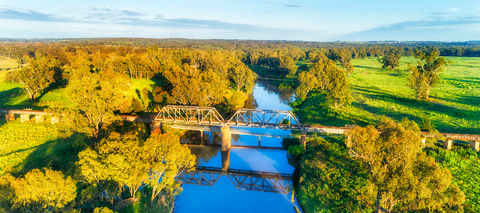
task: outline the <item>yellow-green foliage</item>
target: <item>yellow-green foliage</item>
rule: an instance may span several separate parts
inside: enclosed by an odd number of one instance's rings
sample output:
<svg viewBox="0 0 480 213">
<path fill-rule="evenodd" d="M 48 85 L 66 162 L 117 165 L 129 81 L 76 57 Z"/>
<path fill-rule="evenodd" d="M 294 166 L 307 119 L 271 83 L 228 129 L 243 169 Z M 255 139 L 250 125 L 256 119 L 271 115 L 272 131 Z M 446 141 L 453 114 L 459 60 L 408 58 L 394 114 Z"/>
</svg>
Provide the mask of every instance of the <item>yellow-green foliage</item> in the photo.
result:
<svg viewBox="0 0 480 213">
<path fill-rule="evenodd" d="M 6 122 L 0 122 L 0 175 L 4 174 L 7 170 L 11 170 L 13 167 L 18 166 L 15 170 L 20 170 L 21 164 L 31 153 L 35 151 L 38 146 L 56 138 L 59 136 L 59 132 L 58 125 L 53 125 L 46 123 L 37 124 L 29 122 L 21 123 L 17 120 L 12 122 L 4 123 Z"/>
</svg>

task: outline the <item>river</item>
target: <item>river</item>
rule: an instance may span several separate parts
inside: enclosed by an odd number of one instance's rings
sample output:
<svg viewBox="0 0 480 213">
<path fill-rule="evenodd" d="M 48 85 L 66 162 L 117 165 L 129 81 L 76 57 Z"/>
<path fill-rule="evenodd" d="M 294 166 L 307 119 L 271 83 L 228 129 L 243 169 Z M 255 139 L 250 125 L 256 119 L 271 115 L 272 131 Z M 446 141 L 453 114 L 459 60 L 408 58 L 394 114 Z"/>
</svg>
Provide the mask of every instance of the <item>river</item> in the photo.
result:
<svg viewBox="0 0 480 213">
<path fill-rule="evenodd" d="M 178 197 L 175 204 L 175 212 L 181 213 L 188 212 L 295 212 L 293 205 L 298 206 L 296 199 L 292 205 L 292 193 L 290 189 L 288 193 L 269 192 L 265 189 L 256 187 L 262 180 L 256 183 L 244 184 L 254 179 L 239 183 L 243 176 L 213 174 L 200 172 L 195 175 L 200 184 L 182 184 L 183 190 Z M 191 147 L 192 153 L 197 155 L 197 166 L 221 168 L 226 165 L 226 159 L 229 159 L 229 169 L 288 174 L 293 174 L 296 162 L 288 158 L 286 150 L 279 149 L 282 145 L 282 138 L 261 137 L 259 142 L 259 136 L 243 135 L 232 135 L 232 147 L 229 152 L 221 152 L 220 147 L 212 146 Z M 253 94 L 254 101 L 251 105 L 258 109 L 292 110 L 287 104 L 293 93 L 286 93 L 265 82 L 260 82 L 254 87 Z M 219 133 L 205 132 L 201 143 L 200 133 L 192 131 L 182 139 L 182 143 L 188 143 L 209 145 L 220 144 L 220 137 Z M 233 148 L 239 146 L 260 146 L 264 149 L 247 149 Z M 290 131 L 278 130 L 273 130 L 280 134 L 290 134 Z M 283 181 L 287 185 L 294 181 Z M 258 130 L 254 131 L 273 131 L 271 130 Z"/>
</svg>

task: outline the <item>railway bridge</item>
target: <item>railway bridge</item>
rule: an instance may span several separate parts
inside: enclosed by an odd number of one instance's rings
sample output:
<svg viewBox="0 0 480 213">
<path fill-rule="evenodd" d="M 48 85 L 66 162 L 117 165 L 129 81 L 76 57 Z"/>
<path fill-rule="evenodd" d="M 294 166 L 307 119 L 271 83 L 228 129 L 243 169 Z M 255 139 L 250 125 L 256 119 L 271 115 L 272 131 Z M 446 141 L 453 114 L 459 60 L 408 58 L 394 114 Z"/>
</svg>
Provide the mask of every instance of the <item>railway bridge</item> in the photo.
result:
<svg viewBox="0 0 480 213">
<path fill-rule="evenodd" d="M 126 115 L 121 115 L 124 121 L 141 122 L 146 122 L 151 123 L 151 129 L 154 131 L 160 129 L 162 124 L 168 124 L 173 128 L 193 130 L 204 131 L 221 132 L 222 138 L 222 151 L 228 150 L 231 146 L 231 134 L 239 134 L 252 135 L 272 137 L 292 137 L 288 135 L 281 135 L 276 133 L 252 132 L 251 129 L 272 129 L 297 130 L 301 132 L 301 144 L 306 147 L 306 142 L 307 132 L 323 133 L 330 134 L 344 134 L 354 126 L 340 127 L 334 127 L 315 125 L 302 125 L 294 114 L 290 111 L 275 110 L 255 109 L 238 109 L 229 120 L 225 120 L 214 107 L 183 106 L 173 105 L 167 105 L 161 109 L 159 113 L 150 117 Z M 480 135 L 459 134 L 449 133 L 441 133 L 446 139 L 443 143 L 444 149 L 451 149 L 454 140 L 466 141 L 470 142 L 471 148 L 476 151 L 480 151 Z M 20 115 L 21 123 L 30 119 L 30 115 L 35 115 L 36 122 L 44 122 L 44 117 L 49 112 L 30 110 L 0 109 L 0 113 L 4 113 L 7 121 L 15 120 L 15 115 Z M 52 116 L 51 119 L 52 124 L 59 122 L 59 119 Z M 423 137 L 433 137 L 428 133 L 423 132 Z M 348 147 L 351 139 L 347 137 L 346 144 Z"/>
</svg>

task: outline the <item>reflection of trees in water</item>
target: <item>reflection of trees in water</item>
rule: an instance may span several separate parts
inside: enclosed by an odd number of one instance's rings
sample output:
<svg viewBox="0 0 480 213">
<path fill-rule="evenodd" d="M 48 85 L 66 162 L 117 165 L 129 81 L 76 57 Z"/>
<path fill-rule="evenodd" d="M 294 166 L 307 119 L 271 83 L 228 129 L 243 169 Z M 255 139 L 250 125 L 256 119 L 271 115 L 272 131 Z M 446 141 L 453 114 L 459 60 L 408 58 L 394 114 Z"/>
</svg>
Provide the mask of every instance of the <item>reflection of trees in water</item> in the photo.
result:
<svg viewBox="0 0 480 213">
<path fill-rule="evenodd" d="M 203 162 L 207 162 L 211 159 L 218 156 L 217 155 L 219 152 L 220 154 L 221 147 L 211 146 L 205 146 L 201 147 L 192 147 L 190 148 L 192 155 L 193 153 L 196 157 L 196 162 L 197 166 L 203 159 Z"/>
<path fill-rule="evenodd" d="M 246 100 L 243 108 L 250 109 L 256 109 L 258 106 L 258 104 L 253 95 L 253 93 L 249 93 L 251 94 L 248 94 L 248 96 L 247 100 Z"/>
<path fill-rule="evenodd" d="M 270 82 L 263 80 L 259 80 L 258 79 L 257 84 L 263 88 L 268 92 L 271 93 L 273 92 L 274 94 L 278 95 L 281 102 L 281 103 L 286 104 L 287 104 L 294 101 L 294 96 L 295 90 L 292 88 L 279 88 L 279 86 L 275 85 Z"/>
<path fill-rule="evenodd" d="M 201 159 L 202 160 L 207 163 L 211 158 L 216 157 L 219 152 L 220 152 L 221 148 L 220 146 L 205 146 L 201 147 L 190 147 L 191 152 L 196 156 L 196 163 L 199 164 Z M 192 144 L 198 145 L 202 144 L 200 131 L 186 131 L 180 138 L 181 143 Z M 221 134 L 216 132 L 204 132 L 203 145 L 221 145 Z M 237 142 L 241 136 L 239 135 L 232 134 L 231 137 L 233 140 L 233 142 Z"/>
</svg>

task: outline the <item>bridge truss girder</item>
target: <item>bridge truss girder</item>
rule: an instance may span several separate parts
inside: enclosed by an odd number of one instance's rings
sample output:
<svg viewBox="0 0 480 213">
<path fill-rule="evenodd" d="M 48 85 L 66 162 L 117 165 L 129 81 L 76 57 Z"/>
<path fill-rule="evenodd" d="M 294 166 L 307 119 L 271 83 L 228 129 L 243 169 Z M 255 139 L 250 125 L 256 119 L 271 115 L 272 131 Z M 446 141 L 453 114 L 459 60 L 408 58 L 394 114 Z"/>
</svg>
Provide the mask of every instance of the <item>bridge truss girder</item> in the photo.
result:
<svg viewBox="0 0 480 213">
<path fill-rule="evenodd" d="M 236 111 L 234 115 L 227 122 L 227 124 L 238 126 L 245 126 L 249 127 L 254 126 L 254 127 L 273 128 L 280 128 L 284 126 L 291 128 L 295 128 L 302 129 L 302 125 L 296 117 L 291 111 L 275 110 L 253 109 L 243 109 L 243 108 Z M 283 124 L 284 121 L 288 121 L 286 125 Z M 293 120 L 296 123 L 291 124 Z"/>
<path fill-rule="evenodd" d="M 227 176 L 234 185 L 239 189 L 258 191 L 281 193 L 287 193 L 291 192 L 293 185 L 292 176 L 291 174 L 287 174 L 268 172 L 261 172 L 245 170 L 231 169 L 223 172 L 221 168 L 211 167 L 207 167 L 199 166 L 196 170 L 189 173 L 184 171 L 179 177 L 179 180 L 186 184 L 202 185 L 207 186 L 213 186 L 218 179 L 223 175 Z"/>
<path fill-rule="evenodd" d="M 195 124 L 220 125 L 224 125 L 225 123 L 224 119 L 214 107 L 209 107 L 187 106 L 167 105 L 161 109 L 159 113 L 156 115 L 155 120 L 157 121 L 159 120 L 165 122 L 172 122 L 176 123 L 177 122 Z"/>
</svg>

